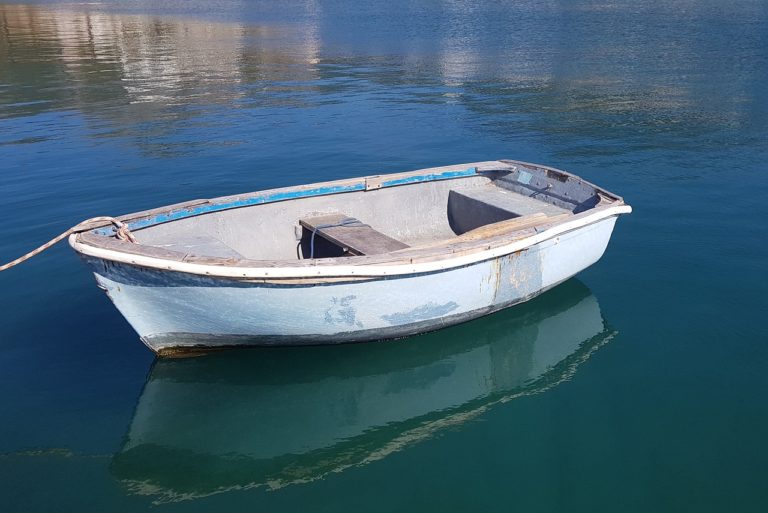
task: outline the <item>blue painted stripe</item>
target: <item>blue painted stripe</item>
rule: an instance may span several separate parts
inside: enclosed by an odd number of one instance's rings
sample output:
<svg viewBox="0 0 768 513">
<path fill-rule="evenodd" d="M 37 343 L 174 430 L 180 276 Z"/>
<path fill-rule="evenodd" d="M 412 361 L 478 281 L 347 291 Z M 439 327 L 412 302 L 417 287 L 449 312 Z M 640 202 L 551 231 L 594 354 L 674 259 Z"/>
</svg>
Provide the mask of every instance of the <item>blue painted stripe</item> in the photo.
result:
<svg viewBox="0 0 768 513">
<path fill-rule="evenodd" d="M 148 218 L 127 223 L 130 230 L 136 230 L 163 223 L 214 212 L 280 201 L 366 190 L 365 183 L 363 179 L 359 184 L 343 186 L 327 186 L 310 189 L 284 191 L 257 195 L 246 199 L 222 203 L 200 205 L 186 209 L 167 212 Z M 389 180 L 382 182 L 381 188 L 410 184 L 450 179 L 472 176 L 477 173 L 477 169 L 473 167 L 464 170 L 425 174 Z M 101 235 L 111 235 L 115 232 L 113 228 L 102 228 L 95 232 Z"/>
<path fill-rule="evenodd" d="M 407 184 L 426 182 L 450 179 L 471 176 L 475 175 L 477 172 L 477 168 L 473 168 L 457 171 L 449 171 L 441 173 L 436 173 L 406 177 L 382 182 L 382 188 Z"/>
<path fill-rule="evenodd" d="M 129 229 L 139 229 L 158 224 L 213 212 L 249 206 L 301 198 L 342 193 L 347 192 L 360 191 L 366 189 L 363 182 L 349 186 L 331 186 L 295 191 L 285 191 L 255 196 L 245 199 L 225 203 L 201 205 L 187 209 L 165 213 L 149 218 L 129 223 Z"/>
</svg>

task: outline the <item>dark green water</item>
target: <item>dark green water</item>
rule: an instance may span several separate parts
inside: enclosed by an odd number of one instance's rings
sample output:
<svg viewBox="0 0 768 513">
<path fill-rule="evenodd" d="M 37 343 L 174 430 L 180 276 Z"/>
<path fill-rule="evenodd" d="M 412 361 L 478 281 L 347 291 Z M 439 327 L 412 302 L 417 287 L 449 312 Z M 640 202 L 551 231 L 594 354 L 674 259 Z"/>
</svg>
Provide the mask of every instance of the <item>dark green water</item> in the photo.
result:
<svg viewBox="0 0 768 513">
<path fill-rule="evenodd" d="M 515 158 L 565 168 L 624 196 L 636 211 L 620 220 L 608 252 L 596 266 L 528 304 L 448 330 L 387 344 L 236 352 L 195 359 L 156 362 L 64 244 L 0 276 L 0 510 L 5 511 L 580 511 L 591 512 L 768 511 L 768 221 L 768 1 L 516 1 L 296 1 L 130 2 L 0 5 L 0 262 L 8 261 L 88 216 L 121 214 L 191 199 L 303 183 L 495 158 Z"/>
</svg>

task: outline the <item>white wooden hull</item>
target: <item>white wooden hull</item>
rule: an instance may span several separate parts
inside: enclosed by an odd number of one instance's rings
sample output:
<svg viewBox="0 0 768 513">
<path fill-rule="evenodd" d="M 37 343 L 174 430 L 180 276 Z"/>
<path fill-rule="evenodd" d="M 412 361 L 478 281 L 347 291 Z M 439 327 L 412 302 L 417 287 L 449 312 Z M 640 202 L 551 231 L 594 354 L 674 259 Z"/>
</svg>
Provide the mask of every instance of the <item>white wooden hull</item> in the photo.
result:
<svg viewBox="0 0 768 513">
<path fill-rule="evenodd" d="M 463 322 L 525 301 L 569 278 L 596 262 L 606 249 L 617 217 L 632 211 L 620 197 L 562 170 L 516 161 L 498 160 L 289 187 L 211 199 L 197 200 L 120 217 L 131 237 L 120 236 L 110 224 L 70 236 L 70 244 L 93 268 L 98 282 L 149 348 L 159 354 L 235 346 L 329 344 L 404 337 Z"/>
<path fill-rule="evenodd" d="M 338 343 L 395 338 L 432 330 L 472 319 L 527 300 L 573 276 L 600 259 L 607 246 L 616 220 L 616 214 L 589 223 L 581 222 L 568 231 L 559 230 L 534 239 L 534 243 L 504 254 L 489 253 L 488 258 L 456 266 L 389 276 L 348 277 L 322 282 L 310 279 L 245 281 L 222 277 L 210 277 L 176 271 L 171 272 L 90 256 L 85 257 L 93 267 L 96 279 L 148 347 L 161 354 L 187 349 L 253 345 L 285 345 Z"/>
</svg>

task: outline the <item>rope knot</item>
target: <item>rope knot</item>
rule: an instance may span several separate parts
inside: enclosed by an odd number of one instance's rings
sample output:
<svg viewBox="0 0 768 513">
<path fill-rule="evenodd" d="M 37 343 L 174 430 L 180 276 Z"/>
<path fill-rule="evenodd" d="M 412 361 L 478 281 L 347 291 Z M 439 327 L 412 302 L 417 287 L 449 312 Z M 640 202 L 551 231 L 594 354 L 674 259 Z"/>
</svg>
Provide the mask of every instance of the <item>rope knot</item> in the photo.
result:
<svg viewBox="0 0 768 513">
<path fill-rule="evenodd" d="M 138 242 L 126 224 L 120 221 L 115 219 L 114 223 L 117 227 L 116 233 L 116 237 L 121 240 L 133 243 L 138 245 Z"/>
<path fill-rule="evenodd" d="M 116 227 L 115 236 L 120 240 L 136 244 L 139 243 L 126 224 L 116 218 L 105 216 L 88 219 L 79 223 L 53 239 L 34 250 L 11 262 L 0 266 L 0 272 L 7 270 L 21 263 L 46 250 L 72 234 L 86 232 L 94 229 L 112 224 Z"/>
</svg>

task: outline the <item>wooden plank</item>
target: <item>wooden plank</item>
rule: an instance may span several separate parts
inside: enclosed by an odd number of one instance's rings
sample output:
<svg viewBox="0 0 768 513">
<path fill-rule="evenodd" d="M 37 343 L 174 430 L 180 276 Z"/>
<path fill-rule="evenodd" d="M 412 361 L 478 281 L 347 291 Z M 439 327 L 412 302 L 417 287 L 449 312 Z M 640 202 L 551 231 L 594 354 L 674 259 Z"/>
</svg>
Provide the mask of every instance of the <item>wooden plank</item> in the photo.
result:
<svg viewBox="0 0 768 513">
<path fill-rule="evenodd" d="M 559 221 L 571 215 L 570 213 L 564 213 L 553 215 L 548 215 L 544 213 L 538 212 L 483 226 L 467 232 L 457 237 L 457 241 L 466 241 L 483 239 L 506 234 L 516 231 L 534 227 Z"/>
<path fill-rule="evenodd" d="M 397 240 L 387 236 L 375 230 L 371 227 L 354 218 L 341 214 L 330 214 L 300 220 L 300 224 L 307 229 L 314 232 L 319 236 L 341 247 L 351 255 L 368 255 L 383 254 L 402 249 L 408 248 L 409 246 Z"/>
<path fill-rule="evenodd" d="M 432 251 L 432 258 L 439 259 L 438 251 L 442 248 L 447 250 L 450 256 L 453 256 L 455 246 L 459 245 L 462 249 L 472 249 L 465 243 L 483 243 L 483 241 L 510 234 L 527 230 L 541 226 L 555 223 L 573 214 L 564 213 L 551 216 L 541 213 L 536 213 L 486 225 L 449 239 L 440 240 L 417 246 L 412 250 L 427 250 Z M 502 240 L 500 244 L 506 244 L 511 240 Z M 478 246 L 478 249 L 485 249 L 487 245 Z M 521 236 L 529 236 L 529 233 Z"/>
</svg>

